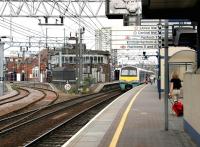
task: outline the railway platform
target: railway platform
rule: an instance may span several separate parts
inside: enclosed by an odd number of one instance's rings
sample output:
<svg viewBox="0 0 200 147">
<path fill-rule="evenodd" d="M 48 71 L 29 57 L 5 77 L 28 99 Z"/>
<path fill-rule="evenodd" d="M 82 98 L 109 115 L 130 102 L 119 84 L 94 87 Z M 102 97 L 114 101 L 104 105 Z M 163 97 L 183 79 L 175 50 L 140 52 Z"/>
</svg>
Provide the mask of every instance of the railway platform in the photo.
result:
<svg viewBox="0 0 200 147">
<path fill-rule="evenodd" d="M 117 84 L 120 82 L 118 81 L 114 81 L 112 82 L 100 83 L 96 84 L 92 89 L 91 87 L 91 91 L 94 93 L 98 93 L 99 92 L 106 86 Z"/>
<path fill-rule="evenodd" d="M 164 99 L 159 100 L 158 97 L 156 85 L 152 85 L 142 85 L 133 89 L 132 89 L 120 96 L 114 101 L 99 113 L 86 125 L 69 140 L 62 147 L 81 147 L 85 146 L 90 147 L 130 147 L 198 147 L 191 139 L 188 134 L 184 132 L 183 125 L 183 117 L 177 117 L 169 112 L 169 130 L 165 132 L 164 125 Z"/>
</svg>

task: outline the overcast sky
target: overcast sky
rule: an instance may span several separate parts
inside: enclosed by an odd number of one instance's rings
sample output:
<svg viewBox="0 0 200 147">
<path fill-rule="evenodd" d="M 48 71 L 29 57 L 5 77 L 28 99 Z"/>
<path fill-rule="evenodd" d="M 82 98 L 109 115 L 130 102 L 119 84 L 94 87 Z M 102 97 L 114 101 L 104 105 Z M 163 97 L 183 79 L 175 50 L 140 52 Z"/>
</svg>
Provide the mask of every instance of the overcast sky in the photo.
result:
<svg viewBox="0 0 200 147">
<path fill-rule="evenodd" d="M 71 18 L 64 18 L 64 25 L 62 26 L 46 26 L 38 25 L 39 21 L 38 18 L 15 18 L 17 17 L 11 18 L 2 18 L 1 16 L 0 21 L 0 28 L 1 36 L 12 36 L 14 41 L 20 42 L 24 41 L 28 42 L 29 40 L 39 42 L 39 40 L 45 40 L 46 32 L 47 29 L 48 38 L 53 37 L 57 37 L 56 39 L 59 40 L 59 37 L 64 37 L 64 28 L 65 30 L 65 36 L 69 37 L 71 31 L 71 35 L 74 36 L 77 31 L 78 33 L 79 26 L 79 22 L 78 20 L 76 24 Z M 83 22 L 87 24 L 87 26 L 86 26 L 81 22 L 80 21 L 80 26 L 84 26 L 85 28 L 85 33 L 83 36 L 83 42 L 87 44 L 87 49 L 95 49 L 95 36 L 94 30 L 96 29 L 100 29 L 103 27 L 122 27 L 123 25 L 123 20 L 116 20 L 112 19 L 112 20 L 105 18 L 100 17 L 98 18 L 84 18 Z M 20 50 L 19 47 L 13 47 L 8 48 L 9 46 L 9 44 L 5 44 L 5 48 L 7 48 L 5 52 L 5 56 L 9 55 L 14 54 Z M 130 59 L 131 60 L 130 56 L 131 56 L 129 51 L 129 55 L 127 58 L 123 58 L 121 62 L 128 63 Z M 105 10 L 104 3 L 99 12 L 99 14 L 104 15 L 105 15 Z M 39 47 L 32 47 L 28 50 L 31 51 L 39 51 Z M 96 7 L 94 3 L 92 4 L 88 4 L 88 5 L 91 9 Z M 50 18 L 49 21 L 51 23 L 55 23 L 55 18 Z M 91 13 L 86 8 L 86 13 Z M 42 22 L 44 22 L 44 18 L 40 18 Z M 9 21 L 12 22 L 12 25 L 9 24 Z M 5 41 L 10 41 L 7 39 L 5 39 Z M 41 39 L 40 36 L 44 36 Z M 134 56 L 134 53 L 131 55 Z M 55 38 L 51 39 L 55 40 Z"/>
<path fill-rule="evenodd" d="M 71 35 L 74 36 L 77 31 L 78 33 L 79 26 L 78 24 L 74 22 L 67 18 L 64 19 L 64 25 L 62 26 L 44 26 L 38 25 L 39 21 L 35 18 L 12 18 L 11 22 L 12 20 L 13 25 L 9 25 L 9 23 L 7 23 L 11 20 L 8 18 L 2 19 L 4 18 L 0 18 L 0 28 L 1 36 L 12 36 L 14 41 L 28 41 L 29 37 L 28 36 L 32 37 L 31 41 L 35 41 L 33 39 L 34 37 L 38 37 L 37 34 L 39 34 L 39 33 L 44 36 L 46 35 L 46 29 L 47 27 L 47 31 L 48 37 L 64 37 L 64 28 L 65 30 L 65 36 L 69 37 L 71 31 Z M 94 49 L 94 45 L 95 37 L 94 38 L 95 33 L 89 29 L 90 28 L 85 27 L 85 33 L 83 36 L 83 42 L 87 44 L 87 48 L 90 49 Z M 99 21 L 103 27 L 122 26 L 123 26 L 123 21 L 121 20 L 110 20 L 106 18 L 98 18 Z M 11 47 L 4 53 L 9 55 L 9 51 L 15 50 L 19 50 L 15 47 Z M 93 28 L 95 29 L 101 28 L 101 26 L 98 26 L 98 28 L 93 24 Z M 29 27 L 32 31 L 23 31 L 23 29 L 28 29 Z M 6 48 L 10 45 L 5 44 L 5 48 Z M 37 48 L 33 48 L 30 50 L 37 50 Z M 20 25 L 20 27 L 16 27 L 16 24 Z M 85 19 L 86 21 L 90 21 L 90 19 Z M 10 41 L 7 39 L 5 39 L 5 41 Z M 94 23 L 98 24 L 98 21 Z M 30 32 L 35 32 L 33 33 L 28 33 Z"/>
</svg>

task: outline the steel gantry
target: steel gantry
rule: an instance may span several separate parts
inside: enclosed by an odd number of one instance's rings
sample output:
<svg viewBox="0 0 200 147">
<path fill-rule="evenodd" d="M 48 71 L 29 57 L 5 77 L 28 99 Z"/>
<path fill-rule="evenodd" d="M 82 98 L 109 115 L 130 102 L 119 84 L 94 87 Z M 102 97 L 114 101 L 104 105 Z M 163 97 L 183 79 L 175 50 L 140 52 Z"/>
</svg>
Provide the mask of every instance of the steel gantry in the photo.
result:
<svg viewBox="0 0 200 147">
<path fill-rule="evenodd" d="M 89 17 L 93 18 L 98 17 L 106 17 L 105 14 L 99 13 L 102 8 L 105 9 L 103 4 L 106 0 L 4 0 L 0 2 L 0 16 L 3 17 L 61 17 L 59 16 L 68 17 Z M 77 10 L 78 7 L 82 11 Z M 82 12 L 88 12 L 87 14 Z"/>
</svg>

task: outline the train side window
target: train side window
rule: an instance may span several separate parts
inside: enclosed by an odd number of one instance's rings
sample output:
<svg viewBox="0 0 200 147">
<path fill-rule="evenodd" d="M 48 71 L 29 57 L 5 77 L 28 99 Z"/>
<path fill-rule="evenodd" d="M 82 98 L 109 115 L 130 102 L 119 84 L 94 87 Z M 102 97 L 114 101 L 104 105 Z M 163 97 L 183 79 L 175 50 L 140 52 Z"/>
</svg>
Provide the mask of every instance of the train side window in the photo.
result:
<svg viewBox="0 0 200 147">
<path fill-rule="evenodd" d="M 145 77 L 144 78 L 145 73 L 142 71 L 140 71 L 140 80 L 143 81 Z"/>
</svg>

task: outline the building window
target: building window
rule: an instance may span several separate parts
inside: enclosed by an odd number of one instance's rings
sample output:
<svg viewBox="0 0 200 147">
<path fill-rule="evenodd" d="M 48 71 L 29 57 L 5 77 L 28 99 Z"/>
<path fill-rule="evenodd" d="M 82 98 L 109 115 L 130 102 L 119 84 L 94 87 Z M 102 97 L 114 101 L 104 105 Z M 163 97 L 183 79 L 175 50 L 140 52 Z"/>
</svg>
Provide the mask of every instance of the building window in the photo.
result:
<svg viewBox="0 0 200 147">
<path fill-rule="evenodd" d="M 68 57 L 65 57 L 65 63 L 69 63 Z"/>
<path fill-rule="evenodd" d="M 95 55 L 94 59 L 94 63 L 97 63 L 97 57 Z"/>
<path fill-rule="evenodd" d="M 93 57 L 90 57 L 90 63 L 93 63 Z"/>
<path fill-rule="evenodd" d="M 98 59 L 98 63 L 101 63 L 100 58 L 99 56 Z"/>
<path fill-rule="evenodd" d="M 65 63 L 65 59 L 66 58 L 62 57 L 62 63 Z"/>
<path fill-rule="evenodd" d="M 38 78 L 39 76 L 39 67 L 37 66 L 33 68 L 32 71 L 33 78 Z"/>
<path fill-rule="evenodd" d="M 103 63 L 103 57 L 100 57 L 101 60 L 100 63 Z"/>
<path fill-rule="evenodd" d="M 69 57 L 69 63 L 73 63 L 73 57 Z"/>
<path fill-rule="evenodd" d="M 87 55 L 86 59 L 86 63 L 90 63 L 89 57 Z"/>
</svg>

